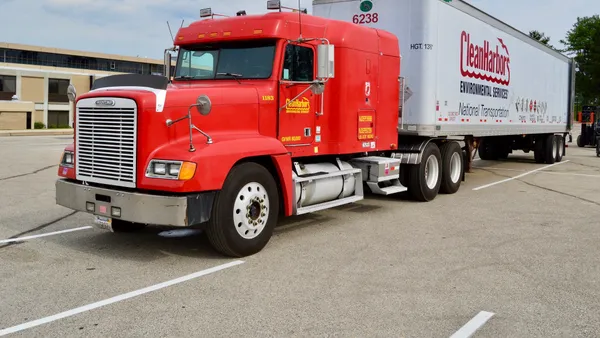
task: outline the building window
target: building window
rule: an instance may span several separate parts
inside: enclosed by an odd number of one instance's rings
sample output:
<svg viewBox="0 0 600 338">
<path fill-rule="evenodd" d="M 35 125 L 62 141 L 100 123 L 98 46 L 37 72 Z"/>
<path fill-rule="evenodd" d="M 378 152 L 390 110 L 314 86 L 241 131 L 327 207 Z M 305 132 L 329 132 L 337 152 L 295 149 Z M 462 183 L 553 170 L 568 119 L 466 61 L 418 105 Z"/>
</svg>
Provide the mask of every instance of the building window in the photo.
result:
<svg viewBox="0 0 600 338">
<path fill-rule="evenodd" d="M 140 62 L 133 62 L 118 60 L 71 55 L 42 52 L 36 52 L 23 50 L 0 48 L 0 62 L 19 64 L 25 64 L 54 67 L 108 71 L 112 71 L 124 73 L 147 74 L 151 74 L 151 67 L 155 64 Z"/>
<path fill-rule="evenodd" d="M 68 128 L 70 127 L 69 122 L 69 112 L 67 111 L 53 111 L 49 110 L 48 113 L 48 128 Z"/>
<path fill-rule="evenodd" d="M 11 100 L 12 96 L 16 95 L 16 77 L 14 76 L 0 75 L 0 100 Z"/>
<path fill-rule="evenodd" d="M 67 89 L 71 81 L 67 79 L 49 79 L 48 94 L 48 103 L 58 103 L 69 102 L 67 94 Z"/>
</svg>

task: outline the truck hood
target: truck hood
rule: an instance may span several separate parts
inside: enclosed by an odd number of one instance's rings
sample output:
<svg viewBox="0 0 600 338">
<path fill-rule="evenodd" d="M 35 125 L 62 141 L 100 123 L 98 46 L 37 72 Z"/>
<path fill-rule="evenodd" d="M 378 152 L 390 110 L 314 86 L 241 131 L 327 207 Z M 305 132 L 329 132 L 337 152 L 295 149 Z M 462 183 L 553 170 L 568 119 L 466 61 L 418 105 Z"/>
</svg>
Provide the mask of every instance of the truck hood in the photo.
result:
<svg viewBox="0 0 600 338">
<path fill-rule="evenodd" d="M 166 91 L 165 102 L 165 111 L 169 108 L 179 108 L 184 107 L 188 108 L 191 104 L 195 104 L 199 95 L 207 95 L 210 99 L 213 107 L 228 105 L 251 104 L 249 105 L 258 104 L 258 94 L 255 86 L 251 85 L 234 83 L 213 83 L 209 84 L 184 84 L 170 85 Z"/>
<path fill-rule="evenodd" d="M 211 136 L 215 143 L 223 139 L 242 134 L 258 134 L 259 108 L 258 92 L 255 87 L 248 85 L 241 85 L 237 83 L 228 85 L 169 85 L 166 91 L 146 91 L 136 98 L 139 109 L 137 134 L 138 144 L 138 161 L 142 166 L 150 160 L 154 153 L 175 143 L 182 144 L 182 140 L 189 140 L 189 121 L 184 119 L 167 127 L 167 120 L 175 121 L 186 116 L 191 105 L 196 104 L 199 95 L 205 95 L 210 99 L 211 109 L 209 115 L 200 115 L 195 106 L 191 108 L 192 123 L 197 127 Z M 194 129 L 193 138 L 195 147 L 199 149 L 206 146 L 207 138 Z M 112 96 L 113 92 L 106 92 L 107 96 Z"/>
</svg>

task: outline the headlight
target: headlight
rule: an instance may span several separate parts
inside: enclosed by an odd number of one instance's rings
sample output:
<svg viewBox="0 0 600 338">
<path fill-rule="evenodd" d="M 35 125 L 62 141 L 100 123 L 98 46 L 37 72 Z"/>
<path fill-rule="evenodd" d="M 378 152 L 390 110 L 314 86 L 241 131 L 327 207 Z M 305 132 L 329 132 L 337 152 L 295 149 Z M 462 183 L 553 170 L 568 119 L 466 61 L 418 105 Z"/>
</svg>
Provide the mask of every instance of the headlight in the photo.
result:
<svg viewBox="0 0 600 338">
<path fill-rule="evenodd" d="M 189 180 L 194 176 L 196 168 L 196 164 L 192 162 L 181 161 L 159 160 L 151 160 L 146 170 L 146 177 L 155 178 L 169 179 L 176 180 Z"/>
<path fill-rule="evenodd" d="M 60 165 L 64 167 L 73 167 L 74 161 L 74 155 L 72 151 L 64 151 L 61 160 Z"/>
</svg>

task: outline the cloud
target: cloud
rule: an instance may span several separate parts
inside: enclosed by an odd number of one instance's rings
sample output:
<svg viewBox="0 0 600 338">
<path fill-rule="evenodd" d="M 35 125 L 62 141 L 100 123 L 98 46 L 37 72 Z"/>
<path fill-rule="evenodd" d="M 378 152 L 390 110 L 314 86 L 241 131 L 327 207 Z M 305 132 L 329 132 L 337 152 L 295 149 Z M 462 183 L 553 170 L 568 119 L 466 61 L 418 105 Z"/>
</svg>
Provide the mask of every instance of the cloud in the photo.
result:
<svg viewBox="0 0 600 338">
<path fill-rule="evenodd" d="M 134 56 L 144 56 L 161 59 L 164 48 L 170 46 L 172 42 L 166 22 L 169 21 L 174 35 L 184 19 L 186 25 L 199 18 L 200 8 L 211 7 L 215 13 L 233 15 L 242 8 L 249 14 L 262 13 L 266 12 L 266 0 L 17 0 L 0 0 L 0 17 L 3 27 L 12 27 L 2 31 L 2 42 L 10 42 Z M 506 22 L 525 32 L 535 29 L 550 35 L 552 44 L 557 45 L 579 16 L 592 15 L 600 12 L 600 1 L 596 0 L 548 0 L 541 2 L 537 0 L 468 0 L 473 5 L 479 7 Z M 300 4 L 310 10 L 312 0 L 302 0 Z M 289 6 L 295 6 L 298 0 L 282 0 Z"/>
</svg>

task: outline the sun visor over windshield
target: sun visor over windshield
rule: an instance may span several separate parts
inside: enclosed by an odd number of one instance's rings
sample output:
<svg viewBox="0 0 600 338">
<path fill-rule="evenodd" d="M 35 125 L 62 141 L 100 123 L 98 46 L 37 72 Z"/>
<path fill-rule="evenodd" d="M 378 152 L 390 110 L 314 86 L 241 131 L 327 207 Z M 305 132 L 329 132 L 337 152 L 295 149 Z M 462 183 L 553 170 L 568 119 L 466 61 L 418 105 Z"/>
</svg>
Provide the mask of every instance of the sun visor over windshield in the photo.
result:
<svg viewBox="0 0 600 338">
<path fill-rule="evenodd" d="M 149 87 L 155 89 L 163 90 L 167 88 L 169 81 L 169 79 L 163 76 L 155 75 L 127 74 L 121 74 L 119 75 L 115 75 L 99 78 L 95 80 L 92 86 L 92 90 L 109 87 L 121 87 L 125 86 L 144 87 Z"/>
</svg>

